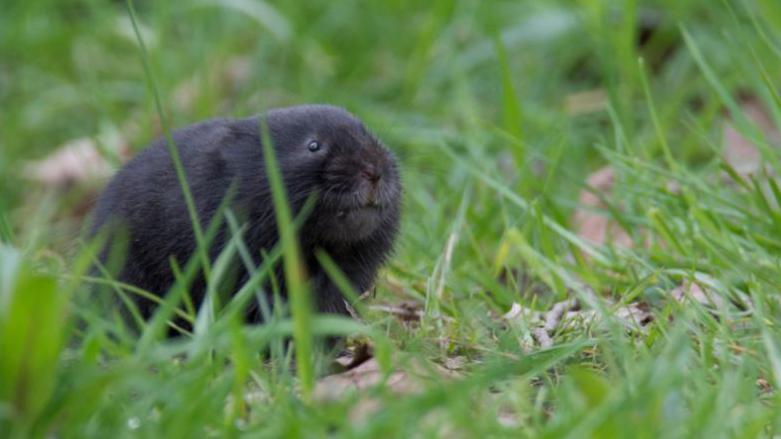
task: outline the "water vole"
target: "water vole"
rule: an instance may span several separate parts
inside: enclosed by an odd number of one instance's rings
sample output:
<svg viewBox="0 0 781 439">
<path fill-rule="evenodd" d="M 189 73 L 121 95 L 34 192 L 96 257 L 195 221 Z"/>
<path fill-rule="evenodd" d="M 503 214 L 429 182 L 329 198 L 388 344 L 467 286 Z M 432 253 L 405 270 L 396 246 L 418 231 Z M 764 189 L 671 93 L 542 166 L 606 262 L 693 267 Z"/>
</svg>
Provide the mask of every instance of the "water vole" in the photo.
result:
<svg viewBox="0 0 781 439">
<path fill-rule="evenodd" d="M 192 125 L 172 132 L 193 197 L 197 213 L 203 227 L 209 224 L 231 185 L 236 186 L 229 206 L 245 226 L 244 241 L 257 266 L 262 260 L 262 254 L 271 250 L 278 240 L 274 208 L 266 175 L 258 118 L 265 118 L 293 214 L 299 213 L 309 198 L 314 198 L 313 208 L 297 232 L 316 307 L 319 312 L 348 314 L 343 297 L 313 256 L 316 248 L 327 252 L 359 292 L 365 291 L 373 282 L 379 267 L 389 256 L 399 225 L 401 189 L 396 160 L 391 152 L 355 117 L 341 108 L 325 105 L 307 105 L 272 110 L 262 115 L 243 119 L 215 119 Z M 164 295 L 174 282 L 170 259 L 174 258 L 181 267 L 194 256 L 196 241 L 185 201 L 165 140 L 159 139 L 125 165 L 101 194 L 94 211 L 92 234 L 109 227 L 109 248 L 120 229 L 128 235 L 126 253 L 118 279 L 160 296 Z M 223 225 L 209 250 L 209 257 L 215 259 L 231 236 Z M 196 306 L 204 299 L 205 284 L 201 278 L 191 288 L 190 294 Z M 150 317 L 155 303 L 135 295 L 135 301 L 144 317 Z M 235 262 L 237 287 L 246 281 L 249 275 L 237 258 Z M 255 305 L 247 314 L 250 321 L 263 320 Z"/>
</svg>

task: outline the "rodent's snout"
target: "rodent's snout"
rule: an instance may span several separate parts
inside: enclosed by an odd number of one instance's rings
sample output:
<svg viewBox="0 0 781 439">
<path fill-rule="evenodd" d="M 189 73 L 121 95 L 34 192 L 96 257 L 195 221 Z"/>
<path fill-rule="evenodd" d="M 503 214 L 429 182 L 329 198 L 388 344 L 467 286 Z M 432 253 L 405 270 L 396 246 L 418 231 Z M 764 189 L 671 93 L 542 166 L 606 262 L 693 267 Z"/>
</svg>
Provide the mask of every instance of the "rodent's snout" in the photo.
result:
<svg viewBox="0 0 781 439">
<path fill-rule="evenodd" d="M 325 187 L 323 191 L 326 203 L 337 206 L 341 209 L 376 208 L 383 208 L 394 204 L 398 185 L 394 167 L 393 157 L 381 145 L 375 144 L 364 145 L 340 154 L 335 154 L 325 168 L 324 179 Z"/>
<path fill-rule="evenodd" d="M 377 183 L 381 179 L 381 175 L 378 171 L 376 166 L 370 164 L 366 165 L 360 173 L 361 177 L 362 177 L 371 183 L 376 185 Z"/>
<path fill-rule="evenodd" d="M 320 184 L 319 203 L 318 229 L 327 231 L 322 235 L 325 240 L 342 242 L 361 240 L 380 229 L 384 233 L 392 230 L 398 218 L 401 191 L 399 177 L 394 156 L 378 141 L 371 139 L 361 143 L 342 142 L 339 149 L 335 149 L 324 166 Z"/>
<path fill-rule="evenodd" d="M 379 195 L 378 184 L 381 178 L 381 175 L 375 166 L 371 165 L 366 165 L 360 173 L 360 176 L 369 183 L 369 186 L 364 199 L 364 206 L 369 207 L 379 207 Z"/>
</svg>

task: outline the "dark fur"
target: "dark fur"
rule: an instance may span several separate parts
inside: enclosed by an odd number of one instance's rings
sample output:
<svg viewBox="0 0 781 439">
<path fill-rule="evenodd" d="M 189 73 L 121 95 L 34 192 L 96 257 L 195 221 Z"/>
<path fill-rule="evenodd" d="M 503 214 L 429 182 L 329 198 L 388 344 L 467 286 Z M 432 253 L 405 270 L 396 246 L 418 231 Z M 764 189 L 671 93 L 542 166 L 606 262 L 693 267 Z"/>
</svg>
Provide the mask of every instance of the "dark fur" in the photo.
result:
<svg viewBox="0 0 781 439">
<path fill-rule="evenodd" d="M 216 119 L 189 126 L 173 133 L 203 228 L 207 227 L 230 185 L 235 184 L 236 192 L 229 206 L 245 223 L 244 239 L 257 267 L 262 260 L 261 252 L 270 250 L 278 240 L 273 203 L 266 175 L 257 117 L 265 117 L 293 213 L 298 213 L 310 196 L 315 196 L 315 206 L 299 231 L 299 238 L 317 309 L 321 312 L 348 314 L 342 296 L 314 258 L 316 248 L 325 249 L 360 293 L 373 283 L 378 268 L 388 257 L 398 230 L 401 190 L 395 157 L 355 117 L 340 108 L 322 105 L 309 105 L 272 110 L 264 115 L 242 119 Z M 171 287 L 174 279 L 169 261 L 172 256 L 183 268 L 196 249 L 194 234 L 182 192 L 165 140 L 159 139 L 122 168 L 103 192 L 95 208 L 92 235 L 110 224 L 112 232 L 120 227 L 129 234 L 128 249 L 118 276 L 120 280 L 161 296 Z M 223 226 L 210 249 L 210 257 L 214 259 L 230 236 Z M 201 278 L 195 282 L 190 292 L 196 307 L 202 302 L 205 286 Z M 144 317 L 149 317 L 155 308 L 151 301 L 137 298 L 136 302 Z M 239 287 L 249 277 L 238 258 L 235 263 Z M 311 140 L 319 140 L 324 147 L 312 153 L 307 146 Z M 247 314 L 250 321 L 262 321 L 255 305 Z M 118 234 L 109 234 L 111 244 Z"/>
</svg>

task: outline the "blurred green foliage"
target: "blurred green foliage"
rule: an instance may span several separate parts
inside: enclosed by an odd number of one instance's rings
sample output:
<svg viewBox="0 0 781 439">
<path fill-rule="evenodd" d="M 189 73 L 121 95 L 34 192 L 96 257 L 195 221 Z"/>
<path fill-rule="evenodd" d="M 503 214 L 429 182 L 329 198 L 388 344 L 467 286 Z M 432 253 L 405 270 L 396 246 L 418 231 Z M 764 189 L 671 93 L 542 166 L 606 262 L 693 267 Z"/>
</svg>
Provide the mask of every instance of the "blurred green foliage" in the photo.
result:
<svg viewBox="0 0 781 439">
<path fill-rule="evenodd" d="M 252 115 L 274 107 L 310 102 L 341 104 L 362 118 L 401 157 L 406 211 L 396 256 L 379 280 L 376 303 L 419 302 L 425 308 L 420 323 L 412 328 L 381 312 L 368 312 L 365 325 L 329 319 L 312 321 L 313 330 L 334 333 L 360 332 L 376 341 L 384 370 L 463 359 L 462 380 L 425 380 L 413 394 L 399 396 L 383 383 L 368 393 L 383 409 L 360 417 L 367 397 L 354 393 L 335 401 L 303 400 L 282 339 L 293 331 L 289 320 L 250 329 L 224 317 L 191 339 L 160 340 L 150 335 L 142 344 L 86 297 L 90 280 L 82 278 L 90 259 L 79 237 L 85 214 L 102 180 L 50 186 L 30 180 L 29 164 L 74 139 L 90 138 L 113 167 L 163 133 L 126 6 L 122 1 L 5 1 L 0 8 L 0 436 L 7 437 L 363 436 L 370 437 L 450 436 L 611 437 L 772 437 L 781 431 L 781 315 L 778 282 L 781 277 L 781 194 L 777 183 L 781 118 L 781 4 L 776 0 L 608 0 L 262 1 L 257 0 L 139 1 L 134 5 L 165 115 L 176 128 L 209 117 Z M 581 297 L 582 282 L 616 302 L 642 301 L 651 304 L 655 319 L 643 332 L 628 332 L 618 323 L 555 332 L 551 349 L 532 346 L 528 322 L 499 319 L 515 303 L 540 310 L 565 297 Z M 626 231 L 633 247 L 592 244 L 579 235 L 572 219 L 586 176 L 607 163 L 614 173 L 612 190 L 595 190 L 606 206 L 593 212 Z M 756 148 L 762 158 L 752 177 L 737 177 L 736 164 L 723 160 L 725 120 Z M 717 310 L 670 300 L 672 288 L 692 280 L 723 300 Z M 747 108 L 747 101 L 761 108 L 768 122 L 763 127 Z M 616 310 L 603 305 L 594 311 L 609 323 Z"/>
</svg>

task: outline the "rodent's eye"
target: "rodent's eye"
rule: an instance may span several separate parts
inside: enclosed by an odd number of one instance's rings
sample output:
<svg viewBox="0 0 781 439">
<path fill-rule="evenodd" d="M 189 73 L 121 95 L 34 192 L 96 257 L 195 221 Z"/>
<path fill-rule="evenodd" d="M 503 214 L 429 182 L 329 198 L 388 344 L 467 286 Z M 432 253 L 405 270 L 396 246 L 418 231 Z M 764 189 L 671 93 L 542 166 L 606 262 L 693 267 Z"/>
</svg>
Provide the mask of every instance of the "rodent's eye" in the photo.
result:
<svg viewBox="0 0 781 439">
<path fill-rule="evenodd" d="M 308 150 L 312 152 L 316 152 L 322 148 L 322 143 L 316 140 L 311 140 L 308 144 Z"/>
</svg>

